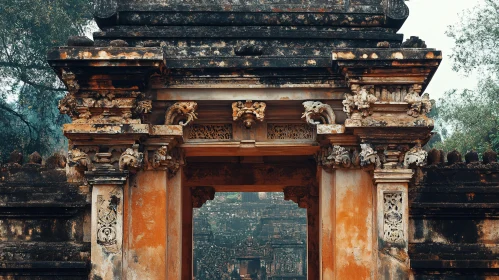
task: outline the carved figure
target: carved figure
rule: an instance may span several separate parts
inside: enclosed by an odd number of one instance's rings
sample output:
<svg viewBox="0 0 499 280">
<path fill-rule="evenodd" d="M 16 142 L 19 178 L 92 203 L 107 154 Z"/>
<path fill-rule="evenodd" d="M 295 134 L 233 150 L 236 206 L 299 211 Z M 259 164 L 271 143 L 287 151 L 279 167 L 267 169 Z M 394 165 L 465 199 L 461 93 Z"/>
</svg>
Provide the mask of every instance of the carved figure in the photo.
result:
<svg viewBox="0 0 499 280">
<path fill-rule="evenodd" d="M 408 103 L 410 106 L 409 110 L 407 112 L 408 115 L 415 117 L 419 117 L 420 115 L 424 115 L 430 112 L 432 107 L 431 101 L 430 101 L 428 92 L 426 93 L 421 96 L 416 92 L 412 91 L 408 93 L 404 99 L 404 101 Z"/>
<path fill-rule="evenodd" d="M 177 102 L 169 107 L 166 113 L 165 118 L 165 125 L 172 125 L 179 121 L 178 124 L 185 126 L 191 123 L 198 118 L 196 112 L 198 105 L 196 102 Z"/>
<path fill-rule="evenodd" d="M 169 177 L 174 177 L 180 167 L 184 162 L 182 151 L 180 149 L 176 148 L 168 152 L 168 146 L 162 146 L 155 151 L 152 159 L 151 164 L 153 168 L 158 168 L 162 166 L 166 167 L 169 172 Z"/>
<path fill-rule="evenodd" d="M 372 114 L 371 105 L 377 101 L 377 97 L 371 92 L 368 92 L 363 86 L 355 95 L 349 94 L 345 94 L 345 98 L 342 102 L 343 106 L 343 110 L 349 118 L 356 117 L 360 117 L 361 116 L 366 117 Z M 360 116 L 355 115 L 360 114 Z"/>
<path fill-rule="evenodd" d="M 153 157 L 151 164 L 153 168 L 157 168 L 159 167 L 168 160 L 172 158 L 171 157 L 167 155 L 167 146 L 162 146 L 155 151 Z"/>
<path fill-rule="evenodd" d="M 150 100 L 142 100 L 144 101 L 139 101 L 136 106 L 135 111 L 137 114 L 146 114 L 151 112 L 152 110 L 152 101 Z"/>
<path fill-rule="evenodd" d="M 370 144 L 361 144 L 361 151 L 359 155 L 360 159 L 360 165 L 362 166 L 366 166 L 372 164 L 374 164 L 376 168 L 381 167 L 381 162 L 379 156 L 375 150 L 374 150 Z"/>
<path fill-rule="evenodd" d="M 328 156 L 327 160 L 334 160 L 335 165 L 341 166 L 346 168 L 350 167 L 352 162 L 351 159 L 349 151 L 343 147 L 335 145 L 334 147 L 333 145 L 332 153 Z"/>
<path fill-rule="evenodd" d="M 252 124 L 257 120 L 262 121 L 264 120 L 265 116 L 266 103 L 262 102 L 253 102 L 249 100 L 245 102 L 239 101 L 232 103 L 233 115 L 233 120 L 236 121 L 241 119 L 246 128 L 251 128 Z"/>
<path fill-rule="evenodd" d="M 58 108 L 61 114 L 66 114 L 72 119 L 79 117 L 79 114 L 77 110 L 76 111 L 77 103 L 76 98 L 75 98 L 73 93 L 69 92 L 66 96 L 59 101 Z"/>
<path fill-rule="evenodd" d="M 408 151 L 406 153 L 404 157 L 404 162 L 403 164 L 406 168 L 413 164 L 417 166 L 422 166 L 426 165 L 427 158 L 428 154 L 425 150 L 422 149 L 421 144 L 418 143 L 412 148 Z"/>
<path fill-rule="evenodd" d="M 335 115 L 333 110 L 330 105 L 321 103 L 320 101 L 306 101 L 302 103 L 305 109 L 304 114 L 303 112 L 302 118 L 305 118 L 307 122 L 312 125 L 323 124 L 335 124 Z"/>
<path fill-rule="evenodd" d="M 91 165 L 92 163 L 90 157 L 84 152 L 77 148 L 68 151 L 68 164 L 70 167 L 74 167 L 79 170 L 89 170 L 91 169 Z"/>
<path fill-rule="evenodd" d="M 139 152 L 138 149 L 138 145 L 134 145 L 134 147 L 132 148 L 127 148 L 124 153 L 120 156 L 119 163 L 119 169 L 122 171 L 126 169 L 138 169 L 142 166 L 143 160 L 143 153 Z"/>
</svg>

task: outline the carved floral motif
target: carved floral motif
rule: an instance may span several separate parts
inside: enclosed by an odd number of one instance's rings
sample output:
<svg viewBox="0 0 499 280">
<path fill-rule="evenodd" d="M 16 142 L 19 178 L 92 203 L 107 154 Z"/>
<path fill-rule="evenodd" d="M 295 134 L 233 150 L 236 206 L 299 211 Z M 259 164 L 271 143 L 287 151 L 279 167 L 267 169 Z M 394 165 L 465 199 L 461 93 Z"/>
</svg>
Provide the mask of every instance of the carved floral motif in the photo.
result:
<svg viewBox="0 0 499 280">
<path fill-rule="evenodd" d="M 188 131 L 188 139 L 210 139 L 225 140 L 229 140 L 233 138 L 232 128 L 232 124 L 193 124 Z"/>
<path fill-rule="evenodd" d="M 165 118 L 165 125 L 170 125 L 179 124 L 183 126 L 186 126 L 191 123 L 197 119 L 197 115 L 196 111 L 199 105 L 195 102 L 177 102 L 169 107 L 166 113 Z"/>
<path fill-rule="evenodd" d="M 121 156 L 119 160 L 119 169 L 122 171 L 126 169 L 138 169 L 142 167 L 143 159 L 143 153 L 139 152 L 138 149 L 138 145 L 133 145 L 135 146 L 131 148 L 127 148 L 123 154 Z"/>
<path fill-rule="evenodd" d="M 371 105 L 377 101 L 377 97 L 373 94 L 374 89 L 372 89 L 368 92 L 365 87 L 361 87 L 356 94 L 345 94 L 345 100 L 342 101 L 343 106 L 343 110 L 349 118 L 360 118 L 361 116 L 365 117 L 372 114 L 372 110 Z"/>
<path fill-rule="evenodd" d="M 267 124 L 267 138 L 270 139 L 314 139 L 314 132 L 313 128 L 308 125 L 304 124 Z"/>
<path fill-rule="evenodd" d="M 98 195 L 96 205 L 98 215 L 97 228 L 97 243 L 103 246 L 109 246 L 113 245 L 117 243 L 117 232 L 116 228 L 117 224 L 117 216 L 118 198 L 113 195 L 109 201 L 104 200 L 102 195 Z"/>
<path fill-rule="evenodd" d="M 403 164 L 406 168 L 413 164 L 417 166 L 422 166 L 426 165 L 427 158 L 428 154 L 425 150 L 422 149 L 421 144 L 417 143 L 419 144 L 416 145 L 408 151 L 406 153 L 404 157 L 404 162 Z"/>
<path fill-rule="evenodd" d="M 253 102 L 249 100 L 245 102 L 239 101 L 232 103 L 233 115 L 233 121 L 242 120 L 246 128 L 250 128 L 255 121 L 255 120 L 262 121 L 264 120 L 265 116 L 266 103 L 262 102 Z"/>
<path fill-rule="evenodd" d="M 72 149 L 68 151 L 68 164 L 70 167 L 74 167 L 79 170 L 90 170 L 91 168 L 92 162 L 89 156 L 84 152 L 77 148 L 76 149 Z"/>
<path fill-rule="evenodd" d="M 430 101 L 428 92 L 426 93 L 421 96 L 416 92 L 412 91 L 408 93 L 404 99 L 404 102 L 407 102 L 410 106 L 410 107 L 407 112 L 408 115 L 415 117 L 419 117 L 420 115 L 424 115 L 430 112 L 432 107 L 431 101 Z"/>
<path fill-rule="evenodd" d="M 383 239 L 388 242 L 395 243 L 404 242 L 403 213 L 403 206 L 402 202 L 403 198 L 402 193 L 398 192 L 396 193 L 384 193 L 383 200 L 384 205 L 383 224 Z"/>
<path fill-rule="evenodd" d="M 378 154 L 372 147 L 370 144 L 361 144 L 361 151 L 359 155 L 360 159 L 360 165 L 362 166 L 366 166 L 372 164 L 374 164 L 376 168 L 377 167 L 381 167 L 381 163 L 380 158 Z"/>
<path fill-rule="evenodd" d="M 307 122 L 312 125 L 323 124 L 335 124 L 335 115 L 333 110 L 330 105 L 317 101 L 306 101 L 302 103 L 305 109 L 305 110 L 301 118 L 305 118 Z"/>
</svg>

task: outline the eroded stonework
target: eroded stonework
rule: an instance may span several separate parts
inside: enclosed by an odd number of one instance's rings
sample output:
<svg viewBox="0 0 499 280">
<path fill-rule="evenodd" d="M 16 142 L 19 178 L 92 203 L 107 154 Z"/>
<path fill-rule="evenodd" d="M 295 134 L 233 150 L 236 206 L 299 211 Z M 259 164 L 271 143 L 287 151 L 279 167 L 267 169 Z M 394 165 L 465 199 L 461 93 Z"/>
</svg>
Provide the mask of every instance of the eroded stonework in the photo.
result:
<svg viewBox="0 0 499 280">
<path fill-rule="evenodd" d="M 116 230 L 117 220 L 117 206 L 118 202 L 115 196 L 108 201 L 104 200 L 102 195 L 97 195 L 97 203 L 96 207 L 98 212 L 97 233 L 97 243 L 103 246 L 109 246 L 117 244 L 117 234 Z"/>
<path fill-rule="evenodd" d="M 196 102 L 177 102 L 169 107 L 166 113 L 165 118 L 165 125 L 173 125 L 178 124 L 184 126 L 186 126 L 191 123 L 198 118 L 196 112 L 198 105 Z"/>
<path fill-rule="evenodd" d="M 406 95 L 404 99 L 404 101 L 408 103 L 410 107 L 407 113 L 409 115 L 416 118 L 420 116 L 420 115 L 424 115 L 428 114 L 431 110 L 432 106 L 432 104 L 429 98 L 429 94 L 428 93 L 424 93 L 421 97 L 418 92 L 412 91 Z"/>
<path fill-rule="evenodd" d="M 343 106 L 343 110 L 349 118 L 354 118 L 366 117 L 372 114 L 372 105 L 378 100 L 374 93 L 374 88 L 372 87 L 368 89 L 365 87 L 354 87 L 355 88 L 351 90 L 355 92 L 354 94 L 345 93 L 345 98 L 342 102 Z"/>
<path fill-rule="evenodd" d="M 360 157 L 360 165 L 363 166 L 367 166 L 372 164 L 376 167 L 381 167 L 381 163 L 380 158 L 378 154 L 372 147 L 370 144 L 361 144 L 361 151 L 359 155 Z"/>
</svg>

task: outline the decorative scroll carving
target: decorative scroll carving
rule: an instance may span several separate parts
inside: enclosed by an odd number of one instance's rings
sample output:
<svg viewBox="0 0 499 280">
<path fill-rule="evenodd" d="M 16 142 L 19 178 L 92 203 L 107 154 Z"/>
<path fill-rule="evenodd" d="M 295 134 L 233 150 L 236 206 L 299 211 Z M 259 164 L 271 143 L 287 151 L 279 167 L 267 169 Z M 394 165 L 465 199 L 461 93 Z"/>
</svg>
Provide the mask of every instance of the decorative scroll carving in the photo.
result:
<svg viewBox="0 0 499 280">
<path fill-rule="evenodd" d="M 405 4 L 404 0 L 387 0 L 386 4 L 386 12 L 388 17 L 393 19 L 400 20 L 406 19 L 409 15 L 409 9 L 407 5 Z"/>
<path fill-rule="evenodd" d="M 197 115 L 196 111 L 199 105 L 195 102 L 177 102 L 168 108 L 165 117 L 165 125 L 169 125 L 178 124 L 185 126 L 191 123 L 197 119 Z"/>
<path fill-rule="evenodd" d="M 215 189 L 212 187 L 205 186 L 202 186 L 198 187 L 192 188 L 191 194 L 192 200 L 192 207 L 195 208 L 199 208 L 203 206 L 205 202 L 209 200 L 213 200 L 215 195 Z"/>
<path fill-rule="evenodd" d="M 75 148 L 77 149 L 72 149 L 68 151 L 68 165 L 71 167 L 75 167 L 76 169 L 81 171 L 86 170 L 90 170 L 91 168 L 92 162 L 89 156 L 84 152 L 79 149 Z"/>
<path fill-rule="evenodd" d="M 233 115 L 233 121 L 242 120 L 246 128 L 250 128 L 255 121 L 256 120 L 263 121 L 265 116 L 266 103 L 262 102 L 252 102 L 250 99 L 245 102 L 239 101 L 232 103 Z"/>
<path fill-rule="evenodd" d="M 402 202 L 403 197 L 401 192 L 397 192 L 395 193 L 384 193 L 383 199 L 384 207 L 384 211 L 383 218 L 384 222 L 383 227 L 383 239 L 388 242 L 395 243 L 404 242 L 403 213 L 403 206 Z"/>
<path fill-rule="evenodd" d="M 105 201 L 102 195 L 98 195 L 96 209 L 97 207 L 97 243 L 103 246 L 109 246 L 113 245 L 117 243 L 117 232 L 116 228 L 117 224 L 117 209 L 119 200 L 116 196 L 112 196 L 109 201 Z"/>
<path fill-rule="evenodd" d="M 431 101 L 430 101 L 428 92 L 426 93 L 421 96 L 416 92 L 412 91 L 408 93 L 404 99 L 404 101 L 408 103 L 410 106 L 409 110 L 407 112 L 408 115 L 415 117 L 419 117 L 420 115 L 424 115 L 430 112 L 432 107 Z"/>
<path fill-rule="evenodd" d="M 341 167 L 348 168 L 352 166 L 352 156 L 349 151 L 345 148 L 340 146 L 335 145 L 335 146 L 322 147 L 317 156 L 317 161 L 319 165 L 324 167 L 326 170 L 330 170 L 336 167 Z"/>
<path fill-rule="evenodd" d="M 120 171 L 122 171 L 126 169 L 139 169 L 142 167 L 143 159 L 143 153 L 139 152 L 138 149 L 138 144 L 136 144 L 131 148 L 127 148 L 125 151 L 121 156 L 119 160 L 119 167 Z"/>
<path fill-rule="evenodd" d="M 151 161 L 151 167 L 156 168 L 165 167 L 169 172 L 169 178 L 175 176 L 181 165 L 183 165 L 185 162 L 182 151 L 181 149 L 177 148 L 171 149 L 169 152 L 167 146 L 162 146 L 155 151 L 153 157 Z"/>
<path fill-rule="evenodd" d="M 374 88 L 371 88 L 368 93 L 365 87 L 361 87 L 356 94 L 345 94 L 345 100 L 342 101 L 343 106 L 343 110 L 349 118 L 360 118 L 361 116 L 365 117 L 372 114 L 372 110 L 371 105 L 377 101 L 377 97 L 374 94 Z"/>
<path fill-rule="evenodd" d="M 270 139 L 314 139 L 314 132 L 313 128 L 308 125 L 304 124 L 267 124 L 267 138 Z"/>
<path fill-rule="evenodd" d="M 403 162 L 404 167 L 409 167 L 409 166 L 414 164 L 416 166 L 422 166 L 426 165 L 427 158 L 428 154 L 425 150 L 423 150 L 420 143 L 418 143 L 412 148 L 408 151 L 406 153 L 404 157 L 404 164 Z"/>
<path fill-rule="evenodd" d="M 233 135 L 232 124 L 195 124 L 190 127 L 187 137 L 189 139 L 207 139 L 228 140 L 233 139 Z"/>
<path fill-rule="evenodd" d="M 333 110 L 330 105 L 317 101 L 306 101 L 302 103 L 305 109 L 301 119 L 305 118 L 307 122 L 312 125 L 323 124 L 335 124 L 335 115 Z"/>
<path fill-rule="evenodd" d="M 377 167 L 381 167 L 381 163 L 380 158 L 378 154 L 372 147 L 370 144 L 361 144 L 361 151 L 359 155 L 360 159 L 360 165 L 362 166 L 366 166 L 372 164 L 374 164 L 376 168 Z"/>
</svg>

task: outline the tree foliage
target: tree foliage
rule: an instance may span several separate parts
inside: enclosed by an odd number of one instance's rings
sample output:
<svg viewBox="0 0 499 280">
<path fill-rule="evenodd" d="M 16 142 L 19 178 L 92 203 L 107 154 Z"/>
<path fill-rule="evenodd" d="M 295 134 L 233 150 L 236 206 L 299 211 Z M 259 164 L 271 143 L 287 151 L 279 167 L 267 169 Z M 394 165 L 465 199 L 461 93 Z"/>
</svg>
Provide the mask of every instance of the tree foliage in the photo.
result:
<svg viewBox="0 0 499 280">
<path fill-rule="evenodd" d="M 454 70 L 467 75 L 474 73 L 480 75 L 480 80 L 477 89 L 460 91 L 454 90 L 447 92 L 444 98 L 440 99 L 433 114 L 439 124 L 441 141 L 432 145 L 438 148 L 442 148 L 447 151 L 455 149 L 463 153 L 473 149 L 481 153 L 488 149 L 499 150 L 499 0 L 485 0 L 485 4 L 475 8 L 473 12 L 468 13 L 461 23 L 450 28 L 448 35 L 455 40 L 455 47 L 451 56 L 454 63 Z"/>
<path fill-rule="evenodd" d="M 65 146 L 61 130 L 62 124 L 68 121 L 67 117 L 59 114 L 57 107 L 58 100 L 64 95 L 66 90 L 46 61 L 47 50 L 53 47 L 64 45 L 69 36 L 84 34 L 91 20 L 91 1 L 83 0 L 1 0 L 0 5 L 0 144 L 0 154 L 4 159 L 12 149 L 22 150 L 25 154 L 37 151 L 46 155 Z"/>
</svg>

